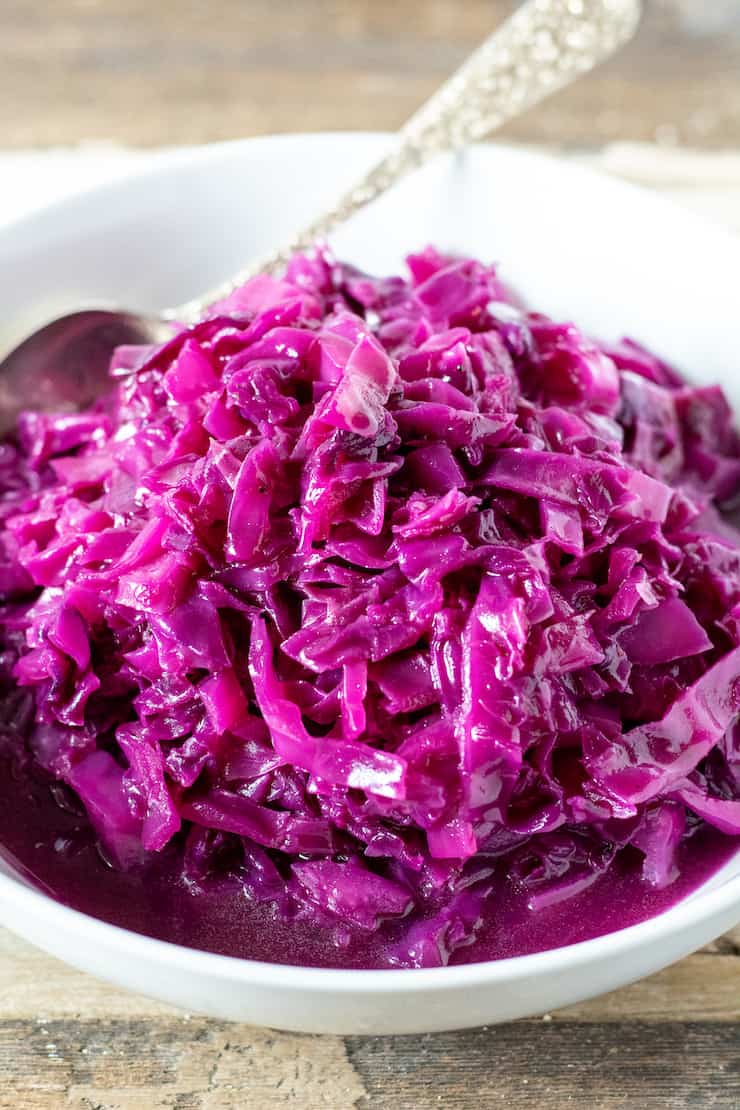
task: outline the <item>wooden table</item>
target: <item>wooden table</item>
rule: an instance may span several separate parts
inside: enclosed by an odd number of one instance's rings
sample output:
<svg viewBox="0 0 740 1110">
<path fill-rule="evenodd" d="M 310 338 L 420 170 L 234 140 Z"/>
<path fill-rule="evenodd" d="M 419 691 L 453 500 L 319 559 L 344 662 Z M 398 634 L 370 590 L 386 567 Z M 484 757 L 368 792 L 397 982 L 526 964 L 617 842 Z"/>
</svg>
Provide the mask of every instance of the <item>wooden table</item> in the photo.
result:
<svg viewBox="0 0 740 1110">
<path fill-rule="evenodd" d="M 507 0 L 149 0 L 2 0 L 0 7 L 0 148 L 57 145 L 92 139 L 149 145 L 195 142 L 277 131 L 396 127 L 514 5 Z M 508 128 L 506 134 L 521 140 L 589 146 L 617 140 L 655 141 L 713 148 L 740 144 L 740 5 L 736 0 L 647 0 L 642 32 L 617 58 Z"/>
<path fill-rule="evenodd" d="M 740 929 L 700 953 L 641 983 L 589 1003 L 506 1026 L 430 1036 L 382 1039 L 295 1036 L 203 1019 L 107 987 L 73 971 L 0 931 L 0 1110 L 261 1110 L 273 1107 L 339 1110 L 465 1110 L 500 1107 L 509 1110 L 733 1110 L 740 1108 Z M 0 206 L 17 198 L 26 176 L 38 201 L 57 179 L 68 185 L 76 156 L 89 168 L 91 152 L 47 154 L 41 148 L 99 140 L 140 146 L 200 141 L 278 130 L 395 126 L 511 5 L 495 0 L 214 0 L 209 3 L 180 0 L 0 0 L 0 150 L 35 148 L 36 153 L 0 159 Z M 620 58 L 508 129 L 509 137 L 590 151 L 585 160 L 656 187 L 740 228 L 740 157 L 730 152 L 712 157 L 623 144 L 638 141 L 706 149 L 740 149 L 740 4 L 735 0 L 650 0 L 642 35 Z"/>
</svg>

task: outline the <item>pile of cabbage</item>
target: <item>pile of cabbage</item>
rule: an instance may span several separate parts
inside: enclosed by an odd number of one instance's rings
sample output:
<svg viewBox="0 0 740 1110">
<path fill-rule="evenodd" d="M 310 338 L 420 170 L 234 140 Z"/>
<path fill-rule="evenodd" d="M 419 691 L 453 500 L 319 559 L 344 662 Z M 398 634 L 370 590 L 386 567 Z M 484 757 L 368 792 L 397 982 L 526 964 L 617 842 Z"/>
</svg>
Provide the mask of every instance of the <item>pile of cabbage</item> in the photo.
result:
<svg viewBox="0 0 740 1110">
<path fill-rule="evenodd" d="M 409 277 L 372 278 L 322 252 L 293 258 L 282 278 L 258 277 L 159 348 L 121 348 L 112 360 L 113 394 L 91 411 L 53 415 L 28 412 L 1 451 L 2 735 L 22 736 L 37 766 L 81 800 L 107 862 L 122 869 L 144 866 L 152 853 L 175 850 L 181 880 L 200 898 L 216 883 L 234 883 L 281 919 L 316 923 L 339 945 L 406 919 L 389 960 L 397 965 L 438 965 L 476 938 L 494 877 L 504 874 L 534 913 L 572 897 L 602 877 L 629 846 L 647 883 L 661 888 L 675 879 L 686 840 L 705 824 L 740 835 L 740 533 L 729 523 L 740 492 L 740 444 L 721 390 L 689 387 L 670 368 L 632 341 L 609 347 L 521 306 L 488 266 L 428 250 L 408 258 Z"/>
</svg>

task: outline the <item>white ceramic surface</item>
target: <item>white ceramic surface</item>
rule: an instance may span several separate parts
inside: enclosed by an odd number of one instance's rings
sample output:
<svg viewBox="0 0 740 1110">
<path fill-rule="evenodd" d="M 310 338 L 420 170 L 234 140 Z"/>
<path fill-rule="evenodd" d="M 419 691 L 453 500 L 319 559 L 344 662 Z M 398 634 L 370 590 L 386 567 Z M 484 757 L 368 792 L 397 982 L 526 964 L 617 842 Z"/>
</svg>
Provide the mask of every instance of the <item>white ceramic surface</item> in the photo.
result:
<svg viewBox="0 0 740 1110">
<path fill-rule="evenodd" d="M 576 321 L 608 339 L 626 333 L 646 341 L 701 381 L 721 381 L 734 404 L 740 407 L 740 367 L 737 298 L 740 238 L 705 224 L 652 195 L 553 160 L 503 147 L 480 147 L 462 156 L 442 159 L 388 195 L 333 239 L 338 253 L 369 268 L 388 271 L 399 265 L 404 252 L 428 243 L 501 261 L 501 272 L 538 307 Z M 602 938 L 547 953 L 456 968 L 397 971 L 343 971 L 291 968 L 200 953 L 127 932 L 59 906 L 0 864 L 0 922 L 71 964 L 116 983 L 192 1010 L 290 1030 L 344 1033 L 421 1032 L 472 1026 L 546 1011 L 623 985 L 677 960 L 740 921 L 740 852 L 732 863 L 689 899 L 653 920 Z M 145 309 L 184 301 L 298 228 L 381 151 L 383 136 L 327 135 L 260 139 L 153 157 L 151 167 L 115 184 L 91 190 L 0 229 L 0 344 L 59 310 L 108 301 Z"/>
</svg>

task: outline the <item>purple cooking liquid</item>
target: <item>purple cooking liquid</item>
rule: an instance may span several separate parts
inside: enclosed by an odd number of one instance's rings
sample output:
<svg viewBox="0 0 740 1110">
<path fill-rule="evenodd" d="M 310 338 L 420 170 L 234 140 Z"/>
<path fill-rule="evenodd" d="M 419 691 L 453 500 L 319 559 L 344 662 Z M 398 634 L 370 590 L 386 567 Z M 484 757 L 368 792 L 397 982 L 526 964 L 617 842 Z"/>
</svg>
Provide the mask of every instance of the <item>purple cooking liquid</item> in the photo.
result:
<svg viewBox="0 0 740 1110">
<path fill-rule="evenodd" d="M 177 845 L 171 846 L 142 871 L 122 872 L 109 869 L 100 857 L 86 819 L 59 807 L 48 785 L 0 760 L 0 852 L 46 892 L 64 904 L 111 923 L 156 938 L 220 954 L 305 966 L 364 968 L 388 966 L 384 955 L 409 922 L 389 925 L 369 937 L 357 932 L 346 947 L 338 948 L 329 934 L 315 925 L 282 922 L 264 905 L 251 904 L 240 890 L 219 890 L 196 896 L 181 882 Z M 649 887 L 640 877 L 641 855 L 630 848 L 619 854 L 612 868 L 589 888 L 566 901 L 532 913 L 527 907 L 524 895 L 503 875 L 487 904 L 487 917 L 473 945 L 453 953 L 451 965 L 528 954 L 582 941 L 638 923 L 669 908 L 697 888 L 730 859 L 738 849 L 738 841 L 704 825 L 678 850 L 679 876 L 669 887 L 659 890 Z"/>
</svg>

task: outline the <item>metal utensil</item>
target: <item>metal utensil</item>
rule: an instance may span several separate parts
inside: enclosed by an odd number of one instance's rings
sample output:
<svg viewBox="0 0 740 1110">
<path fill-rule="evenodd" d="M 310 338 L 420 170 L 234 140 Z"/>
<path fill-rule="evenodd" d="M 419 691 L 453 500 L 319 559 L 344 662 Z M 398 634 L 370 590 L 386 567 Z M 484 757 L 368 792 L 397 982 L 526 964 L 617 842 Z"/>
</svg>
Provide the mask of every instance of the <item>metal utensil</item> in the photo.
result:
<svg viewBox="0 0 740 1110">
<path fill-rule="evenodd" d="M 109 383 L 107 372 L 112 352 L 118 345 L 160 342 L 172 333 L 172 322 L 193 322 L 212 304 L 255 273 L 278 269 L 294 251 L 308 248 L 435 154 L 462 147 L 483 137 L 596 66 L 627 41 L 637 28 L 642 6 L 639 0 L 527 0 L 487 39 L 398 132 L 387 154 L 330 209 L 275 253 L 235 275 L 229 282 L 157 317 L 116 310 L 83 310 L 62 316 L 34 332 L 0 361 L 0 435 L 10 430 L 22 409 L 51 410 L 82 408 L 101 394 Z"/>
</svg>

